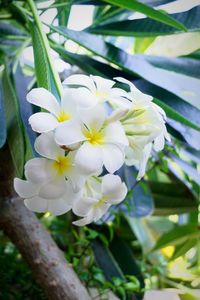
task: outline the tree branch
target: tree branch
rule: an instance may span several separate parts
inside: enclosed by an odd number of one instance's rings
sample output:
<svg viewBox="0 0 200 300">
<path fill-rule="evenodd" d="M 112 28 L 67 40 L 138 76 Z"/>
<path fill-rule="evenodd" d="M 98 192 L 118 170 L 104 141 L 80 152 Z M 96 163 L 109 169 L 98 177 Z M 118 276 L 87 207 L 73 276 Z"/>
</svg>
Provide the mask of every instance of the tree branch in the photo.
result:
<svg viewBox="0 0 200 300">
<path fill-rule="evenodd" d="M 62 252 L 60 251 L 48 232 L 40 223 L 34 214 L 25 207 L 22 200 L 14 194 L 13 187 L 13 170 L 8 149 L 4 149 L 0 151 L 0 204 L 0 227 L 11 240 L 18 248 L 21 253 L 32 269 L 37 281 L 42 287 L 46 295 L 49 300 L 79 300 L 81 299 L 86 300 L 90 299 L 86 289 L 80 281 L 70 265 L 66 261 Z"/>
</svg>

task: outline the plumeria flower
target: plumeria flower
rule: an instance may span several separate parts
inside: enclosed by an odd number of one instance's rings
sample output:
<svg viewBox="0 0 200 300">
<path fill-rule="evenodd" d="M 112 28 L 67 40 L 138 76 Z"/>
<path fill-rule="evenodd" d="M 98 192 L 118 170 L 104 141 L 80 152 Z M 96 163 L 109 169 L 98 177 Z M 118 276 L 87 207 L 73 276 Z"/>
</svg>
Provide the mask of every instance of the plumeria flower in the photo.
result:
<svg viewBox="0 0 200 300">
<path fill-rule="evenodd" d="M 124 148 L 128 145 L 128 141 L 125 135 L 124 130 L 119 121 L 111 122 L 106 123 L 106 112 L 103 106 L 99 105 L 89 109 L 82 109 L 80 114 L 81 122 L 80 122 L 74 120 L 65 122 L 55 130 L 55 141 L 60 145 L 66 145 L 67 147 L 81 141 L 82 143 L 75 156 L 75 162 L 83 174 L 89 175 L 101 169 L 103 164 L 109 173 L 113 173 L 123 165 L 124 161 Z"/>
<path fill-rule="evenodd" d="M 127 134 L 128 135 L 146 135 L 147 139 L 147 143 L 154 142 L 154 149 L 157 151 L 164 149 L 165 139 L 170 140 L 169 136 L 166 129 L 165 122 L 166 116 L 164 110 L 154 103 L 152 101 L 153 97 L 143 93 L 139 90 L 129 81 L 123 78 L 115 78 L 119 81 L 126 84 L 130 86 L 130 91 L 127 95 L 127 98 L 131 101 L 127 102 L 121 101 L 121 106 L 124 107 L 129 108 L 129 111 L 125 117 L 121 120 Z"/>
<path fill-rule="evenodd" d="M 167 288 L 169 289 L 157 290 L 151 290 L 146 292 L 143 300 L 161 300 L 159 299 L 166 300 L 181 300 L 180 296 L 178 295 L 183 294 L 185 293 L 181 290 L 176 289 L 172 288 Z"/>
<path fill-rule="evenodd" d="M 56 215 L 62 214 L 71 209 L 73 200 L 80 196 L 80 191 L 84 184 L 85 178 L 79 174 L 79 172 L 74 163 L 74 151 L 70 152 L 66 155 L 65 151 L 56 144 L 54 140 L 54 132 L 48 132 L 40 135 L 35 142 L 35 148 L 38 153 L 44 157 L 38 158 L 34 158 L 28 161 L 25 166 L 25 174 L 27 181 L 15 178 L 14 185 L 16 192 L 23 198 L 25 198 L 24 203 L 29 209 L 38 212 L 42 212 L 49 211 Z"/>
<path fill-rule="evenodd" d="M 34 114 L 29 118 L 29 122 L 33 130 L 40 133 L 48 132 L 56 128 L 61 123 L 67 120 L 70 120 L 77 117 L 76 93 L 76 89 L 64 89 L 62 97 L 60 102 L 57 101 L 53 94 L 52 94 L 47 90 L 43 88 L 33 88 L 27 95 L 27 101 L 48 111 L 49 112 L 39 112 Z"/>
<path fill-rule="evenodd" d="M 97 76 L 91 76 L 93 75 L 87 76 L 88 75 L 76 74 L 78 75 L 73 75 L 67 78 L 67 79 L 62 83 L 70 86 L 73 85 L 82 86 L 77 89 L 78 94 L 79 92 L 78 100 L 78 104 L 82 107 L 86 108 L 91 107 L 98 104 L 98 103 L 102 103 L 106 101 L 112 101 L 114 102 L 118 100 L 118 99 L 126 96 L 126 92 L 122 89 L 113 87 L 114 86 L 116 82 L 112 80 L 105 79 L 101 77 Z"/>
<path fill-rule="evenodd" d="M 80 226 L 86 225 L 94 221 L 95 222 L 97 221 L 104 215 L 111 205 L 120 203 L 125 197 L 127 193 L 127 186 L 123 183 L 118 175 L 106 174 L 108 175 L 103 176 L 101 182 L 94 178 L 92 178 L 86 182 L 85 188 L 85 192 L 81 198 L 77 199 L 73 202 L 73 206 L 72 210 L 77 216 L 84 217 L 77 221 L 73 222 L 73 224 Z"/>
<path fill-rule="evenodd" d="M 28 181 L 32 182 L 36 184 L 42 184 L 40 188 L 39 196 L 46 198 L 53 198 L 58 197 L 64 193 L 65 187 L 65 179 L 68 179 L 71 183 L 73 187 L 75 192 L 81 189 L 84 183 L 85 178 L 81 175 L 79 171 L 74 162 L 75 151 L 72 151 L 67 153 L 55 143 L 54 136 L 54 132 L 42 133 L 36 140 L 35 143 L 35 148 L 38 153 L 43 157 L 38 158 L 34 158 L 28 161 L 25 166 L 25 175 Z"/>
<path fill-rule="evenodd" d="M 150 159 L 152 148 L 152 143 L 147 144 L 143 144 L 142 142 L 133 140 L 135 141 L 130 145 L 132 146 L 126 147 L 125 152 L 126 155 L 125 160 L 126 165 L 131 166 L 135 166 L 138 170 L 137 180 L 140 180 L 145 174 L 147 164 L 149 157 Z"/>
<path fill-rule="evenodd" d="M 73 189 L 69 181 L 65 182 L 64 190 L 61 196 L 57 196 L 54 198 L 47 198 L 46 193 L 44 199 L 41 195 L 41 189 L 43 188 L 42 184 L 38 183 L 34 183 L 29 181 L 22 180 L 18 178 L 14 178 L 14 187 L 19 196 L 23 198 L 25 206 L 30 210 L 36 212 L 40 213 L 49 212 L 55 215 L 61 215 L 69 211 L 72 207 L 73 202 L 81 196 L 80 192 L 74 193 Z M 58 186 L 55 184 L 53 187 L 51 184 L 51 191 L 53 190 L 52 188 L 58 189 Z"/>
</svg>

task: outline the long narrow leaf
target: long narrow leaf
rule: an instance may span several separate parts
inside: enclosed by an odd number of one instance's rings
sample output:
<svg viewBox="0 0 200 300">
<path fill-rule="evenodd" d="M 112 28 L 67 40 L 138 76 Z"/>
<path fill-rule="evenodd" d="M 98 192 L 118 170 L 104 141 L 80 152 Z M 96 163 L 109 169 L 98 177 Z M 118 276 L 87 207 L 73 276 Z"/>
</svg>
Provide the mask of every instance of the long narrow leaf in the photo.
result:
<svg viewBox="0 0 200 300">
<path fill-rule="evenodd" d="M 180 30 L 185 31 L 187 30 L 183 24 L 178 21 L 174 19 L 168 15 L 160 11 L 156 10 L 151 7 L 144 4 L 138 1 L 134 0 L 128 0 L 124 1 L 118 0 L 103 0 L 106 2 L 123 8 L 135 11 L 140 12 L 151 18 L 160 22 L 179 29 Z"/>
</svg>

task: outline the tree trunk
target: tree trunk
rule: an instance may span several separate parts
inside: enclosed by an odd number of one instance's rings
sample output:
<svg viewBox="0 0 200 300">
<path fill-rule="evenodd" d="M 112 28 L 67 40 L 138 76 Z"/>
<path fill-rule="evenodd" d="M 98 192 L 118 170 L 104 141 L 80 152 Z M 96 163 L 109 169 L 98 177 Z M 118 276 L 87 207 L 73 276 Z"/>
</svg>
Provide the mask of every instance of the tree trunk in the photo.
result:
<svg viewBox="0 0 200 300">
<path fill-rule="evenodd" d="M 5 146 L 0 152 L 0 227 L 4 232 L 18 248 L 21 253 L 32 269 L 37 281 L 43 289 L 48 299 L 53 300 L 87 300 L 91 299 L 88 294 L 86 289 L 80 281 L 70 265 L 66 261 L 62 252 L 58 248 L 48 232 L 40 223 L 34 214 L 25 207 L 23 203 L 23 200 L 16 196 L 13 190 L 13 167 L 8 150 Z"/>
</svg>

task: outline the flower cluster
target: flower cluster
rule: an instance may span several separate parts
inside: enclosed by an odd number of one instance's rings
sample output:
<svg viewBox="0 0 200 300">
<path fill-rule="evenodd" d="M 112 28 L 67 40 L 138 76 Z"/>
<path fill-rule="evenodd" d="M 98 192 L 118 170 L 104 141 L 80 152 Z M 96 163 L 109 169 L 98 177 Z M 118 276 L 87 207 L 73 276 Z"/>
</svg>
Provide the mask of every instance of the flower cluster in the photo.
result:
<svg viewBox="0 0 200 300">
<path fill-rule="evenodd" d="M 116 78 L 115 81 L 105 79 L 98 76 L 72 75 L 63 82 L 63 92 L 60 103 L 50 92 L 43 88 L 32 89 L 27 96 L 27 101 L 42 108 L 42 112 L 35 113 L 30 117 L 29 122 L 33 130 L 40 133 L 35 142 L 35 148 L 40 157 L 34 158 L 28 161 L 25 166 L 26 181 L 15 177 L 14 184 L 15 190 L 24 200 L 25 205 L 31 210 L 37 212 L 44 212 L 48 211 L 56 215 L 63 214 L 72 209 L 75 215 L 82 217 L 73 223 L 80 226 L 98 221 L 105 213 L 111 205 L 120 203 L 126 196 L 127 188 L 118 175 L 113 175 L 124 163 L 135 166 L 139 169 L 138 178 L 144 176 L 146 165 L 153 147 L 156 151 L 163 150 L 165 139 L 169 139 L 165 125 L 165 114 L 163 110 L 152 102 L 152 97 L 142 93 L 130 82 L 122 78 Z M 116 81 L 127 85 L 130 91 L 128 92 L 121 88 L 116 88 Z"/>
</svg>

